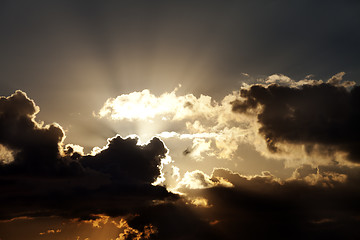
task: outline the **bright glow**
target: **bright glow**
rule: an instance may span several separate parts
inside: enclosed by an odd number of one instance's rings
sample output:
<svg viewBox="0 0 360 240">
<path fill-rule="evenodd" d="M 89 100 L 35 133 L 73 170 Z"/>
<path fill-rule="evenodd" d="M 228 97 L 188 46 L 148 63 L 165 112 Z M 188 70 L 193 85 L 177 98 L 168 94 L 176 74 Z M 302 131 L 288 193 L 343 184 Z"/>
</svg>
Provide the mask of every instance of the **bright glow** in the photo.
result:
<svg viewBox="0 0 360 240">
<path fill-rule="evenodd" d="M 202 197 L 199 197 L 195 198 L 191 200 L 191 204 L 192 204 L 198 207 L 203 207 L 207 208 L 212 207 L 209 204 L 207 199 Z"/>
<path fill-rule="evenodd" d="M 119 234 L 119 236 L 114 240 L 125 240 L 130 238 L 128 237 L 130 237 L 135 240 L 146 239 L 150 239 L 150 236 L 153 234 L 157 233 L 157 228 L 151 224 L 147 225 L 145 225 L 143 230 L 142 232 L 129 226 L 128 222 L 124 219 L 121 219 L 118 223 L 114 221 L 112 222 L 117 228 L 122 229 L 123 232 Z"/>
<path fill-rule="evenodd" d="M 98 218 L 84 221 L 86 223 L 90 223 L 95 228 L 101 228 L 101 225 L 100 224 L 104 225 L 108 222 L 109 218 L 109 216 L 99 214 L 97 215 L 93 215 L 97 217 Z"/>
<path fill-rule="evenodd" d="M 151 120 L 158 116 L 162 116 L 162 120 L 180 120 L 195 116 L 216 117 L 215 112 L 213 108 L 219 107 L 218 103 L 212 100 L 210 96 L 201 95 L 198 99 L 193 94 L 189 94 L 182 96 L 177 96 L 176 92 L 178 88 L 169 93 L 165 93 L 158 97 L 150 93 L 151 92 L 147 89 L 140 92 L 133 92 L 128 94 L 124 94 L 117 97 L 108 99 L 99 112 L 98 117 L 108 117 L 114 120 Z"/>
<path fill-rule="evenodd" d="M 6 147 L 1 144 L 0 145 L 0 163 L 7 164 L 8 164 L 14 161 L 14 155 L 13 151 L 10 150 Z"/>
<path fill-rule="evenodd" d="M 80 146 L 81 145 L 71 144 L 66 144 L 65 147 L 65 149 L 68 149 L 69 147 L 73 149 L 73 151 L 78 153 L 82 155 L 84 155 L 84 147 Z"/>
<path fill-rule="evenodd" d="M 180 179 L 180 169 L 178 167 L 174 166 L 172 166 L 172 175 L 170 175 L 174 178 L 175 178 L 176 181 L 179 181 Z"/>
<path fill-rule="evenodd" d="M 160 175 L 158 177 L 152 185 L 159 185 L 163 183 L 166 179 L 164 175 L 163 169 L 164 167 L 164 165 L 166 165 L 172 162 L 172 159 L 171 158 L 167 153 L 166 157 L 161 160 L 161 163 L 159 167 L 160 171 Z"/>
<path fill-rule="evenodd" d="M 190 189 L 202 189 L 211 187 L 215 185 L 215 184 L 212 180 L 211 182 L 210 176 L 209 176 L 205 174 L 201 171 L 200 170 L 196 170 L 194 171 L 185 173 L 183 178 L 182 179 L 178 184 L 178 188 L 184 187 Z"/>
</svg>

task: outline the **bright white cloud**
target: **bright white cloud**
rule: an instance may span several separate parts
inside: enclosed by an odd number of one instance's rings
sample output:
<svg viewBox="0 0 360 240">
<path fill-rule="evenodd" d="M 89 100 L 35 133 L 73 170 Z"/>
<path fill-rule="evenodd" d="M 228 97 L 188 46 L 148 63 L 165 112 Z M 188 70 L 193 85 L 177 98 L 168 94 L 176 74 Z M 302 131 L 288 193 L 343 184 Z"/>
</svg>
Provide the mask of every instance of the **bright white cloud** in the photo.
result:
<svg viewBox="0 0 360 240">
<path fill-rule="evenodd" d="M 227 180 L 223 178 L 219 177 L 220 178 L 213 178 L 213 176 L 210 176 L 199 170 L 197 170 L 190 172 L 186 172 L 183 177 L 178 183 L 175 189 L 179 190 L 181 193 L 181 189 L 201 189 L 208 188 L 216 186 L 231 187 L 233 187 L 233 184 L 232 184 Z"/>
<path fill-rule="evenodd" d="M 246 135 L 251 134 L 252 130 L 249 133 L 249 126 L 251 129 L 251 123 L 255 119 L 248 116 L 239 116 L 239 114 L 233 113 L 231 102 L 237 99 L 239 94 L 238 92 L 234 92 L 224 97 L 222 101 L 218 102 L 214 100 L 209 96 L 201 95 L 198 98 L 191 94 L 180 96 L 176 96 L 176 89 L 169 93 L 165 93 L 157 97 L 148 90 L 121 95 L 115 98 L 108 99 L 98 114 L 99 117 L 115 120 L 125 120 L 129 121 L 144 120 L 153 120 L 155 117 L 157 122 L 172 120 L 179 130 L 171 132 L 164 131 L 156 135 L 162 138 L 177 138 L 181 140 L 191 139 L 192 143 L 190 156 L 196 160 L 202 160 L 206 155 L 215 156 L 222 158 L 231 158 L 236 150 L 238 145 L 243 139 Z M 99 151 L 99 149 L 94 149 L 94 152 Z"/>
<path fill-rule="evenodd" d="M 108 99 L 97 115 L 100 117 L 107 117 L 116 120 L 149 120 L 161 115 L 162 120 L 182 120 L 186 118 L 190 118 L 204 116 L 202 117 L 211 118 L 215 116 L 214 108 L 215 109 L 219 107 L 217 102 L 212 100 L 209 96 L 202 95 L 198 98 L 192 94 L 188 94 L 183 96 L 176 96 L 177 87 L 175 90 L 169 93 L 164 93 L 158 97 L 153 94 L 147 89 L 140 92 L 133 92 L 128 94 L 124 94 L 117 97 Z"/>
</svg>

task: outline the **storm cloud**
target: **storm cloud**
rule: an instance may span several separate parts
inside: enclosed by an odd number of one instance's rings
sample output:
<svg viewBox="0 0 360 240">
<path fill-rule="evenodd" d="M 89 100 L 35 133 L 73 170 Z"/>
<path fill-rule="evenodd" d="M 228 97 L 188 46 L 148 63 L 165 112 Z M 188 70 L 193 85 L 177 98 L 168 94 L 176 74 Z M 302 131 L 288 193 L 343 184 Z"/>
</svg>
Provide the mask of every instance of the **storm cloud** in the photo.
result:
<svg viewBox="0 0 360 240">
<path fill-rule="evenodd" d="M 354 86 L 350 90 L 344 86 L 339 84 L 339 80 L 333 77 L 327 83 L 315 84 L 305 84 L 297 87 L 272 84 L 268 86 L 258 85 L 253 85 L 248 89 L 242 89 L 240 94 L 243 99 L 234 101 L 232 104 L 234 112 L 242 113 L 257 110 L 257 119 L 260 124 L 259 133 L 265 138 L 269 150 L 274 153 L 281 152 L 281 143 L 303 144 L 307 152 L 311 153 L 317 144 L 326 153 L 331 154 L 337 151 L 345 152 L 348 159 L 354 162 L 360 162 L 360 147 L 359 143 L 360 125 L 360 86 Z"/>
</svg>

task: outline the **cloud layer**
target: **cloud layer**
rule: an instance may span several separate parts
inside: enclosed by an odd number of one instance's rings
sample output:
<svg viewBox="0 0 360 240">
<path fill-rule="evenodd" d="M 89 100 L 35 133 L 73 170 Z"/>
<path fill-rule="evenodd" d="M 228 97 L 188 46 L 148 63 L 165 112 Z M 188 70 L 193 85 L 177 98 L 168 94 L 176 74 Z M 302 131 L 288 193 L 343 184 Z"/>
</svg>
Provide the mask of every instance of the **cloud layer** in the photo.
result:
<svg viewBox="0 0 360 240">
<path fill-rule="evenodd" d="M 86 156 L 81 147 L 73 144 L 64 145 L 65 133 L 57 123 L 46 125 L 36 122 L 36 115 L 40 110 L 24 92 L 18 91 L 11 96 L 0 98 L 0 125 L 1 139 L 0 188 L 2 195 L 0 202 L 0 224 L 10 224 L 15 219 L 47 217 L 53 216 L 69 219 L 77 219 L 83 223 L 92 223 L 95 228 L 100 228 L 112 220 L 112 227 L 118 229 L 115 236 L 121 239 L 255 239 L 272 238 L 313 239 L 326 238 L 356 239 L 360 236 L 357 230 L 360 213 L 358 206 L 360 188 L 359 167 L 334 162 L 321 165 L 301 164 L 288 179 L 281 179 L 266 171 L 250 177 L 225 168 L 214 168 L 212 174 L 208 175 L 201 170 L 182 172 L 173 164 L 169 164 L 173 171 L 164 173 L 163 164 L 168 157 L 169 151 L 162 141 L 156 137 L 141 145 L 136 137 L 123 138 L 118 135 L 109 139 L 106 146 Z M 318 144 L 329 154 L 329 150 L 347 152 L 349 156 L 355 156 L 352 148 L 345 148 L 347 144 L 356 144 L 354 135 L 359 132 L 352 117 L 358 117 L 358 87 L 353 87 L 349 90 L 338 83 L 311 83 L 295 85 L 282 76 L 281 81 L 285 81 L 290 85 L 284 86 L 271 83 L 250 86 L 243 88 L 239 99 L 232 97 L 233 101 L 226 108 L 230 117 L 222 123 L 219 118 L 224 119 L 225 113 L 216 120 L 216 126 L 224 127 L 210 133 L 210 123 L 193 122 L 185 125 L 192 133 L 163 132 L 160 136 L 167 138 L 196 140 L 186 154 L 196 154 L 201 157 L 202 147 L 206 153 L 212 146 L 210 140 L 220 140 L 221 136 L 233 139 L 242 132 L 228 126 L 240 125 L 244 119 L 258 118 L 258 122 L 242 130 L 252 132 L 254 139 L 261 136 L 272 155 L 281 155 L 282 148 L 287 144 L 301 145 Z M 175 186 L 172 193 L 166 187 L 152 184 L 160 177 L 174 178 Z M 69 230 L 60 230 L 53 234 L 55 230 L 44 230 L 38 233 L 43 237 L 50 236 L 61 240 Z M 343 132 L 328 133 L 328 129 L 353 130 L 352 134 Z M 332 103 L 333 110 L 325 104 Z M 309 149 L 308 154 L 313 154 L 314 149 Z M 340 145 L 339 134 L 344 142 Z M 221 103 L 218 107 L 225 111 Z M 307 121 L 312 124 L 304 126 Z"/>
<path fill-rule="evenodd" d="M 235 173 L 227 169 L 214 169 L 211 176 L 198 172 L 191 174 L 203 183 L 197 188 L 184 186 L 180 191 L 186 192 L 189 197 L 195 199 L 200 197 L 207 199 L 207 206 L 206 211 L 202 211 L 203 215 L 222 237 L 224 239 L 236 239 L 242 237 L 248 239 L 276 238 L 285 239 L 316 239 L 323 238 L 334 239 L 338 238 L 355 239 L 360 236 L 356 227 L 359 223 L 358 217 L 360 213 L 356 203 L 360 200 L 359 189 L 359 168 L 354 169 L 344 168 L 335 170 L 324 167 L 313 169 L 309 165 L 298 169 L 293 177 L 285 181 L 279 179 L 267 172 L 251 177 Z M 218 184 L 225 180 L 233 186 Z M 349 176 L 346 180 L 342 176 Z"/>
</svg>

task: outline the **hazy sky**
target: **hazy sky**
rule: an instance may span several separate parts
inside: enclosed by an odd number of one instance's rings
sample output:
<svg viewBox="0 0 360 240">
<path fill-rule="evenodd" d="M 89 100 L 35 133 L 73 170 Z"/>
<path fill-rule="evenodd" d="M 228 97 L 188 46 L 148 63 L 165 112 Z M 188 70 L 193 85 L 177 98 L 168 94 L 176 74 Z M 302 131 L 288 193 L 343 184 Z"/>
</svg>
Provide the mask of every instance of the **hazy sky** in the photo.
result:
<svg viewBox="0 0 360 240">
<path fill-rule="evenodd" d="M 27 239 L 111 240 L 128 239 L 261 239 L 267 238 L 304 239 L 318 238 L 359 239 L 360 164 L 360 86 L 360 1 L 151 1 L 1 1 L 0 6 L 0 219 L 0 240 Z"/>
</svg>

